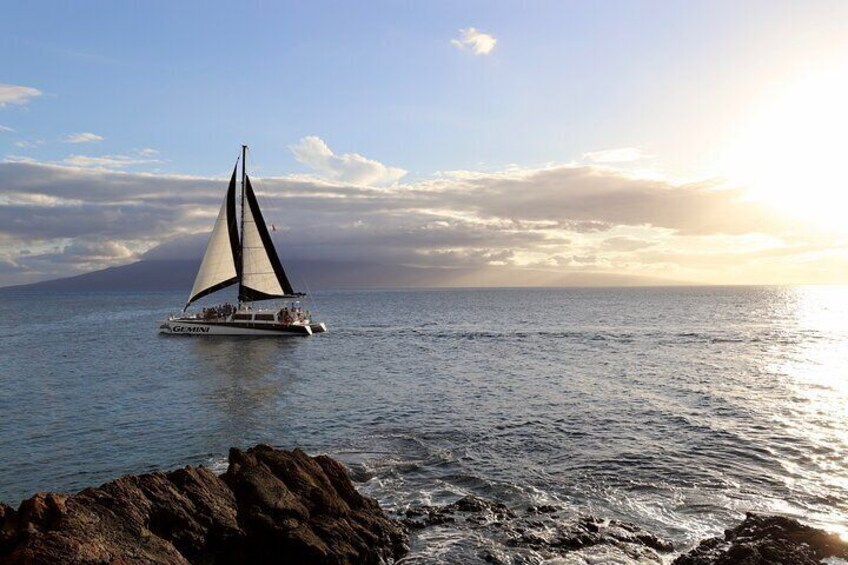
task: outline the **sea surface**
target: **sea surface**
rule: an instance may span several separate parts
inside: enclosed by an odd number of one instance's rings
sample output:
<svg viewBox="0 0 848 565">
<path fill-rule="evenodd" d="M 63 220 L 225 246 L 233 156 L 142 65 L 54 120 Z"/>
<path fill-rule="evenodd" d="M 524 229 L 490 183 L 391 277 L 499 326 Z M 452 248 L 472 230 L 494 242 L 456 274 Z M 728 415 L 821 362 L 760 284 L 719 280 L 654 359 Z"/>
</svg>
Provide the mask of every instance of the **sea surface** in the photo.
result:
<svg viewBox="0 0 848 565">
<path fill-rule="evenodd" d="M 331 455 L 347 463 L 362 490 L 396 513 L 421 504 L 443 504 L 473 493 L 517 508 L 546 503 L 562 505 L 572 512 L 633 522 L 685 549 L 739 521 L 747 510 L 790 515 L 848 537 L 848 287 L 713 287 L 691 288 L 377 291 L 319 292 L 307 306 L 331 331 L 308 338 L 218 338 L 157 335 L 157 321 L 182 306 L 184 293 L 5 295 L 0 304 L 0 499 L 12 505 L 40 490 L 73 491 L 127 474 L 202 464 L 224 471 L 228 447 L 264 443 Z M 409 563 L 472 562 L 492 540 L 445 525 L 414 537 Z M 580 558 L 592 563 L 591 551 Z"/>
</svg>

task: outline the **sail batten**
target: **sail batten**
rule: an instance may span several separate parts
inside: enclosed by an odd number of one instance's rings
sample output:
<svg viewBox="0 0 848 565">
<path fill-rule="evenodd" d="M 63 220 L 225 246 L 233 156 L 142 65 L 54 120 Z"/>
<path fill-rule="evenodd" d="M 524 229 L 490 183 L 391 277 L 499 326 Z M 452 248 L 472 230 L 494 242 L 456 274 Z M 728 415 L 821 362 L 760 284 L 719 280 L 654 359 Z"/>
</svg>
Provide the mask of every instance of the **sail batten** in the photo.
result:
<svg viewBox="0 0 848 565">
<path fill-rule="evenodd" d="M 236 166 L 230 181 L 227 193 L 220 209 L 202 261 L 188 300 L 184 309 L 198 299 L 239 282 L 240 275 L 237 261 L 240 245 L 238 233 L 235 198 L 236 194 Z"/>
<path fill-rule="evenodd" d="M 249 177 L 245 176 L 243 218 L 241 252 L 241 264 L 239 300 L 244 302 L 277 298 L 296 295 L 283 268 L 275 249 L 251 185 Z"/>
</svg>

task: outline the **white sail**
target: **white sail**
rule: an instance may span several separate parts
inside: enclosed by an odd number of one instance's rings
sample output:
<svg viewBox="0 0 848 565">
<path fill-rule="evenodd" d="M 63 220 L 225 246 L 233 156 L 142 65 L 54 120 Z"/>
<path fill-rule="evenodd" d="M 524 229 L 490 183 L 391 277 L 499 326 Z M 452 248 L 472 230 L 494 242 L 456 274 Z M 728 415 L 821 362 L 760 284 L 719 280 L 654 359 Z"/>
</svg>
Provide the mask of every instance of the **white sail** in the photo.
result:
<svg viewBox="0 0 848 565">
<path fill-rule="evenodd" d="M 237 220 L 235 216 L 235 170 L 227 194 L 221 207 L 204 256 L 193 286 L 187 305 L 201 297 L 236 283 L 238 279 L 236 264 L 236 255 L 238 243 L 237 227 Z"/>
<path fill-rule="evenodd" d="M 246 201 L 243 210 L 242 253 L 240 298 L 247 301 L 273 298 L 293 294 L 292 288 L 286 276 L 269 235 L 248 177 L 244 188 Z"/>
</svg>

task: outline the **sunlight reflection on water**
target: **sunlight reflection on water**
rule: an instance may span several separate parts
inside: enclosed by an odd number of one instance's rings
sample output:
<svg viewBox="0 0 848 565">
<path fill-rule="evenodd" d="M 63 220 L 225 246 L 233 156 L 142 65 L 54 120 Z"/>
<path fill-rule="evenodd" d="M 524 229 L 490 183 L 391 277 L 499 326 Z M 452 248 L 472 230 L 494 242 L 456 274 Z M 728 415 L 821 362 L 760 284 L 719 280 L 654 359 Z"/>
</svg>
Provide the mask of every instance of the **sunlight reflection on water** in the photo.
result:
<svg viewBox="0 0 848 565">
<path fill-rule="evenodd" d="M 792 393 L 798 400 L 790 405 L 795 412 L 793 416 L 795 429 L 816 448 L 808 456 L 814 473 L 810 474 L 808 487 L 811 492 L 818 492 L 826 501 L 828 492 L 837 491 L 848 492 L 848 470 L 845 465 L 848 460 L 848 287 L 817 286 L 791 289 L 795 327 L 794 331 L 809 337 L 799 344 L 793 356 L 776 366 L 776 372 L 789 375 L 794 382 Z M 848 526 L 843 519 L 821 516 L 822 522 L 848 540 Z M 797 474 L 804 474 L 800 465 Z"/>
</svg>

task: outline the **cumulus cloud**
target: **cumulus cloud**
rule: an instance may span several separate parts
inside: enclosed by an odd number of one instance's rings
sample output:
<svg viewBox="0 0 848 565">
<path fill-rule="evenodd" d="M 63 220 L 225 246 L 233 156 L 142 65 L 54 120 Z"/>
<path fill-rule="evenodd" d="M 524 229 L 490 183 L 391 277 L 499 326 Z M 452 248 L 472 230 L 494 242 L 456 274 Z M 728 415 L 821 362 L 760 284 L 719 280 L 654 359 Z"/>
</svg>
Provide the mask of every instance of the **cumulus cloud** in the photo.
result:
<svg viewBox="0 0 848 565">
<path fill-rule="evenodd" d="M 63 142 L 77 144 L 99 142 L 104 140 L 104 138 L 97 134 L 89 132 L 82 132 L 69 135 L 63 138 Z"/>
<path fill-rule="evenodd" d="M 311 168 L 319 174 L 335 180 L 361 185 L 377 185 L 394 183 L 406 175 L 406 171 L 400 168 L 387 166 L 375 160 L 367 158 L 356 153 L 348 153 L 341 155 L 336 155 L 321 138 L 314 136 L 308 136 L 303 138 L 296 144 L 289 147 L 297 161 Z"/>
<path fill-rule="evenodd" d="M 8 105 L 26 105 L 30 100 L 43 94 L 40 90 L 30 87 L 17 85 L 5 84 L 0 83 L 0 107 Z"/>
<path fill-rule="evenodd" d="M 462 50 L 469 49 L 476 55 L 488 55 L 493 51 L 497 43 L 497 39 L 491 35 L 480 31 L 473 27 L 463 29 L 459 29 L 460 37 L 451 39 L 451 44 Z"/>
</svg>

